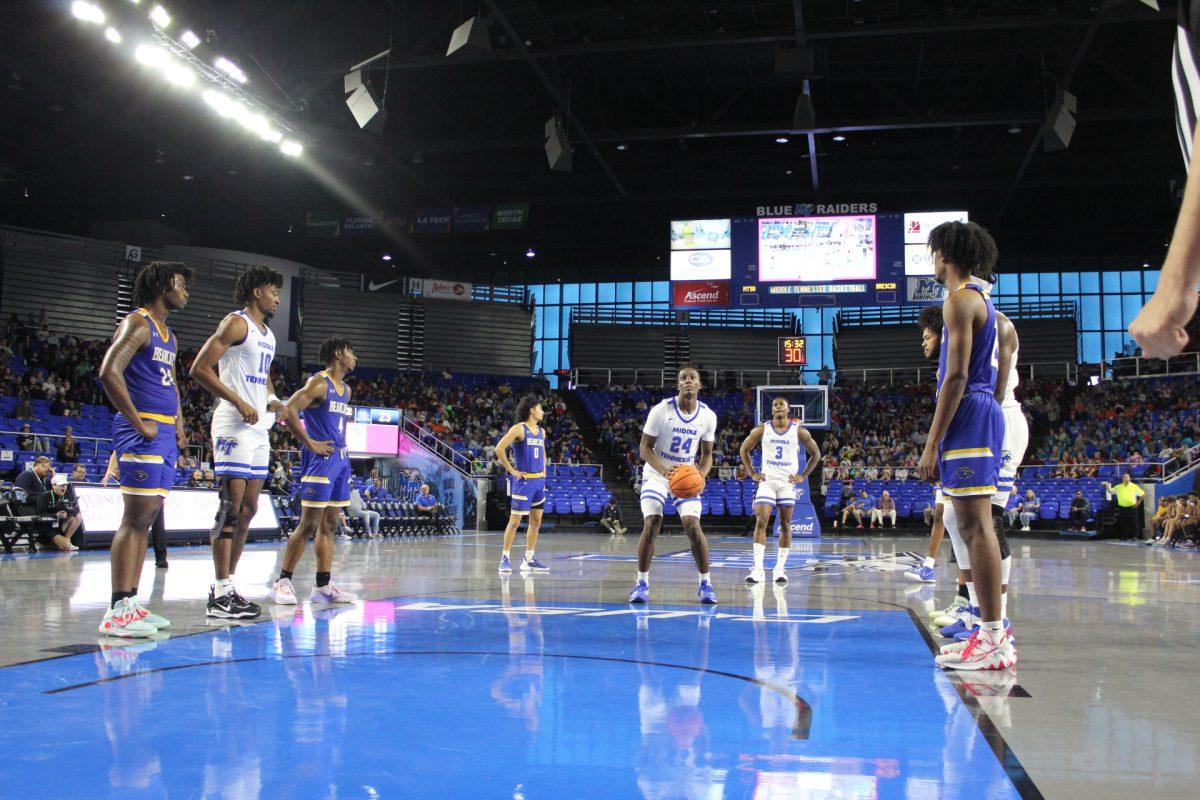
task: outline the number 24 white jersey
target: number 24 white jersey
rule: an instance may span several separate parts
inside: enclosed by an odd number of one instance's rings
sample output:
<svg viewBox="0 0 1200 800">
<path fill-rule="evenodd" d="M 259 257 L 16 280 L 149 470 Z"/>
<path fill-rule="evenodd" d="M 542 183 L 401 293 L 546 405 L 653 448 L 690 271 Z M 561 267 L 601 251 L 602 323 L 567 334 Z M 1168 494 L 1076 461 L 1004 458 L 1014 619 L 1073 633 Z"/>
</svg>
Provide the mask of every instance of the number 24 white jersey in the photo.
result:
<svg viewBox="0 0 1200 800">
<path fill-rule="evenodd" d="M 678 407 L 678 398 L 668 398 L 655 405 L 650 411 L 643 430 L 645 434 L 656 437 L 654 450 L 667 464 L 694 464 L 697 458 L 700 441 L 714 442 L 717 425 L 716 414 L 704 403 L 697 401 L 697 409 L 690 415 L 684 415 Z M 658 474 L 653 468 L 646 464 L 646 470 Z"/>
</svg>

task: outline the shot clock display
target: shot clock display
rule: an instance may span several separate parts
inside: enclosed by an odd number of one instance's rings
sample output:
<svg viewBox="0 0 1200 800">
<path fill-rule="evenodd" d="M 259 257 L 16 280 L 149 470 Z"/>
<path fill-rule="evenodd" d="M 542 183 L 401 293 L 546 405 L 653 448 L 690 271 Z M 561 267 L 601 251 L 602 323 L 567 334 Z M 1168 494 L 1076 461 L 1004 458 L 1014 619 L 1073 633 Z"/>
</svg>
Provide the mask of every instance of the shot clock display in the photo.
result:
<svg viewBox="0 0 1200 800">
<path fill-rule="evenodd" d="M 807 364 L 806 337 L 778 337 L 778 366 L 803 366 Z"/>
</svg>

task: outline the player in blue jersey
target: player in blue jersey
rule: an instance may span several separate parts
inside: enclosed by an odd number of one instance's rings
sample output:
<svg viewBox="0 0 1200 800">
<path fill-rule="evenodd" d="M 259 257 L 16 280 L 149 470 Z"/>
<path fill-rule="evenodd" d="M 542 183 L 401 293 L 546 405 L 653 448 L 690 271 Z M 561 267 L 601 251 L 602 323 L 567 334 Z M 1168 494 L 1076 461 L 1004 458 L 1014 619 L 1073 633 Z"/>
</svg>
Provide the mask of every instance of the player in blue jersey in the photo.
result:
<svg viewBox="0 0 1200 800">
<path fill-rule="evenodd" d="M 528 517 L 526 551 L 520 567 L 522 572 L 548 572 L 549 568 L 535 558 L 535 550 L 545 502 L 546 454 L 546 431 L 540 424 L 544 418 L 544 410 L 540 400 L 530 393 L 522 397 L 518 404 L 516 415 L 518 422 L 510 427 L 495 447 L 497 458 L 509 474 L 511 506 L 510 517 L 503 538 L 503 549 L 499 567 L 500 574 L 512 573 L 510 550 L 522 518 Z M 509 459 L 507 450 L 511 445 L 514 459 Z"/>
<path fill-rule="evenodd" d="M 1006 669 L 1016 664 L 1017 654 L 1002 621 L 1000 603 L 1000 551 L 989 508 L 999 480 L 1004 433 L 1004 417 L 994 396 L 998 371 L 998 345 L 995 310 L 980 280 L 991 282 L 998 251 L 990 234 L 976 223 L 948 222 L 934 228 L 929 238 L 936 280 L 949 290 L 943 306 L 943 332 L 938 373 L 937 402 L 926 445 L 917 468 L 922 480 L 941 480 L 943 497 L 949 501 L 958 531 L 968 551 L 980 609 L 981 626 L 966 642 L 946 646 L 937 660 L 944 667 L 966 670 Z"/>
<path fill-rule="evenodd" d="M 313 536 L 316 556 L 316 582 L 309 599 L 314 603 L 353 603 L 357 598 L 331 582 L 334 537 L 339 516 L 350 503 L 351 468 L 346 441 L 346 425 L 352 420 L 351 391 L 344 378 L 356 365 L 356 357 L 350 341 L 332 336 L 321 344 L 319 355 L 326 368 L 312 376 L 284 405 L 287 425 L 303 446 L 300 483 L 301 519 L 289 538 L 279 579 L 275 581 L 270 595 L 275 604 L 296 605 L 297 599 L 291 579 L 305 548 L 309 536 Z M 303 426 L 297 415 L 303 410 Z"/>
<path fill-rule="evenodd" d="M 107 395 L 117 412 L 111 428 L 124 506 L 121 524 L 114 536 L 110 553 L 112 589 L 110 604 L 98 629 L 104 635 L 124 637 L 146 637 L 171 624 L 163 617 L 151 613 L 137 601 L 137 585 L 147 548 L 149 529 L 162 508 L 164 499 L 173 484 L 178 452 L 187 446 L 176 378 L 177 338 L 164 322 L 170 312 L 183 309 L 188 299 L 188 284 L 193 276 L 192 270 L 180 262 L 153 262 L 145 266 L 135 278 L 132 295 L 135 310 L 120 323 L 101 364 L 100 377 Z"/>
</svg>

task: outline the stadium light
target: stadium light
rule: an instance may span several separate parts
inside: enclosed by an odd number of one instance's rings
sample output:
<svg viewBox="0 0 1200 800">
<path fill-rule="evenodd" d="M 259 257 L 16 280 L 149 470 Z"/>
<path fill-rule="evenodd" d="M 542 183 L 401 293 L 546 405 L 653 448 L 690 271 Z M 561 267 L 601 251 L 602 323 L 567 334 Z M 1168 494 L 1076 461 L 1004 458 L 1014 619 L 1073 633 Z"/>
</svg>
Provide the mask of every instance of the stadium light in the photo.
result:
<svg viewBox="0 0 1200 800">
<path fill-rule="evenodd" d="M 381 256 L 382 260 L 386 262 L 390 262 L 392 260 L 392 256 L 389 254 L 385 254 Z"/>
<path fill-rule="evenodd" d="M 780 136 L 775 139 L 775 143 L 784 144 L 788 143 L 789 139 L 783 136 Z"/>
<path fill-rule="evenodd" d="M 122 42 L 122 37 L 119 31 L 111 26 L 105 29 L 105 38 L 113 44 L 118 44 Z"/>
<path fill-rule="evenodd" d="M 272 128 L 268 128 L 259 134 L 262 139 L 270 143 L 279 143 L 283 137 L 282 133 Z"/>
<path fill-rule="evenodd" d="M 530 259 L 534 258 L 536 255 L 536 253 L 532 247 L 531 247 L 526 250 L 525 256 Z"/>
<path fill-rule="evenodd" d="M 222 56 L 216 59 L 214 66 L 235 80 L 239 83 L 244 84 L 248 81 L 245 73 L 235 64 Z"/>
<path fill-rule="evenodd" d="M 844 135 L 838 134 L 832 137 L 833 141 L 838 142 L 843 142 L 847 139 Z"/>
<path fill-rule="evenodd" d="M 178 63 L 168 63 L 163 74 L 170 83 L 183 88 L 191 87 L 195 82 L 196 76 L 194 72 L 184 64 Z"/>
<path fill-rule="evenodd" d="M 135 59 L 140 63 L 146 66 L 160 66 L 166 62 L 168 53 L 159 46 L 151 44 L 141 44 L 135 50 Z"/>
<path fill-rule="evenodd" d="M 280 145 L 280 151 L 285 155 L 293 157 L 297 157 L 303 153 L 303 145 L 297 141 L 291 140 L 285 140 Z"/>
<path fill-rule="evenodd" d="M 81 21 L 98 24 L 103 24 L 106 18 L 102 9 L 96 4 L 82 0 L 75 0 L 71 6 L 71 14 Z"/>
<path fill-rule="evenodd" d="M 169 13 L 160 5 L 155 5 L 149 13 L 149 17 L 156 26 L 164 30 L 170 25 L 172 19 Z"/>
<path fill-rule="evenodd" d="M 190 50 L 195 49 L 201 42 L 200 38 L 190 29 L 185 31 L 181 34 L 180 39 L 181 43 Z"/>
</svg>

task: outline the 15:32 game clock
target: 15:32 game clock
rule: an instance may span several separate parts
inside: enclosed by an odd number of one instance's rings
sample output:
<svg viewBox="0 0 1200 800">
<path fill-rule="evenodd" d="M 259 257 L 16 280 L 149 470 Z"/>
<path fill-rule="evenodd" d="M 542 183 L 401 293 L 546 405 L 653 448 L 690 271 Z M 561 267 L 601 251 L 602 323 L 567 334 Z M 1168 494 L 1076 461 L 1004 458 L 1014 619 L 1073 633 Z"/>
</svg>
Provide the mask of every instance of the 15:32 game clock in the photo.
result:
<svg viewBox="0 0 1200 800">
<path fill-rule="evenodd" d="M 805 366 L 807 362 L 806 337 L 778 337 L 778 366 Z"/>
</svg>

